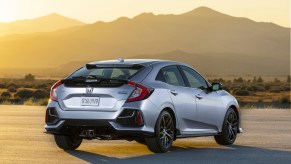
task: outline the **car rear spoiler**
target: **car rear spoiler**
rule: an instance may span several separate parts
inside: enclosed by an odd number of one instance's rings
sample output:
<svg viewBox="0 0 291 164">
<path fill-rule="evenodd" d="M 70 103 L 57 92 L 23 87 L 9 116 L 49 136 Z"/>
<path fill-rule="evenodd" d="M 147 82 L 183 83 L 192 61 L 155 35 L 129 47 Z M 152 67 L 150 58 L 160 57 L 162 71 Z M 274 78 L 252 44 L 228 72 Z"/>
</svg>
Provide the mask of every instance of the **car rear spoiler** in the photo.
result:
<svg viewBox="0 0 291 164">
<path fill-rule="evenodd" d="M 88 63 L 90 64 L 86 64 L 86 68 L 88 69 L 103 68 L 129 68 L 138 69 L 143 67 L 143 65 L 139 64 L 92 64 Z"/>
</svg>

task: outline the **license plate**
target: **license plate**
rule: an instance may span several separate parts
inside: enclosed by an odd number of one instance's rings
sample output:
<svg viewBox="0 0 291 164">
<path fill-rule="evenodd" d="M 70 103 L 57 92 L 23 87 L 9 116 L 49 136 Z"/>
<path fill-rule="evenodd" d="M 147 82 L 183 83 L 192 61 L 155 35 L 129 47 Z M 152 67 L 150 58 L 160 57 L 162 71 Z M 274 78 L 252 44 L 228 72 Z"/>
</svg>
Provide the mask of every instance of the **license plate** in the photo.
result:
<svg viewBox="0 0 291 164">
<path fill-rule="evenodd" d="M 85 98 L 81 98 L 81 106 L 99 106 L 100 98 L 98 97 L 83 97 Z"/>
</svg>

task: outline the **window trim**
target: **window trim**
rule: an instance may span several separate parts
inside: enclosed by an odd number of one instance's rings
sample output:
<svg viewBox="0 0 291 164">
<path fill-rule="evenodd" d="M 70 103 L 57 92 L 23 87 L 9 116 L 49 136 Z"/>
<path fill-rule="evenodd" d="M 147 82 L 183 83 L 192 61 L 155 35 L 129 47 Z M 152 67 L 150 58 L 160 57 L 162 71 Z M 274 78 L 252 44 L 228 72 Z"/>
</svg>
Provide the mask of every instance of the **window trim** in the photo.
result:
<svg viewBox="0 0 291 164">
<path fill-rule="evenodd" d="M 160 81 L 169 85 L 177 87 L 188 87 L 187 84 L 186 80 L 184 79 L 183 74 L 182 74 L 180 69 L 179 66 L 180 65 L 175 65 L 177 64 L 173 65 L 168 65 L 161 68 L 160 69 L 157 74 L 155 79 L 156 81 Z M 164 77 L 162 73 L 162 79 L 158 80 L 158 78 L 157 78 L 159 74 L 160 74 L 162 70 L 168 67 L 174 67 L 172 66 L 176 67 L 182 78 L 182 80 L 185 86 L 175 85 L 170 84 L 165 81 L 165 77 Z M 161 81 L 162 80 L 164 81 Z"/>
<path fill-rule="evenodd" d="M 194 69 L 188 66 L 184 65 L 177 65 L 177 66 L 179 69 L 182 75 L 183 79 L 185 79 L 187 87 L 192 88 L 193 88 L 195 87 L 191 87 L 189 82 L 184 72 L 183 71 L 182 67 L 186 67 L 192 70 L 198 74 L 198 75 L 202 77 L 202 78 L 205 82 L 208 88 L 211 86 L 209 82 L 198 72 Z M 194 88 L 196 89 L 200 89 L 201 88 Z"/>
</svg>

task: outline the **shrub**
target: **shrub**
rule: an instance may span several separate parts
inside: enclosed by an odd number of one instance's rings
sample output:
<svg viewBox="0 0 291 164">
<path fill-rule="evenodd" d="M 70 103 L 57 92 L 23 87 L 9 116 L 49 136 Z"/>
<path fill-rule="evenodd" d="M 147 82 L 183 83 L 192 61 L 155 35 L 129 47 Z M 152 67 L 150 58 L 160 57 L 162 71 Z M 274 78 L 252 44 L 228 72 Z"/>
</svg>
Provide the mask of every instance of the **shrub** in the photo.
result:
<svg viewBox="0 0 291 164">
<path fill-rule="evenodd" d="M 11 83 L 7 85 L 7 89 L 8 88 L 12 86 L 15 88 L 19 88 L 18 87 L 16 84 L 12 83 Z"/>
<path fill-rule="evenodd" d="M 270 92 L 278 93 L 282 91 L 282 88 L 280 87 L 274 87 L 270 89 Z"/>
<path fill-rule="evenodd" d="M 11 96 L 12 95 L 8 92 L 2 92 L 1 97 L 10 98 Z"/>
<path fill-rule="evenodd" d="M 246 90 L 237 90 L 235 93 L 236 95 L 241 96 L 248 96 L 251 94 Z"/>
<path fill-rule="evenodd" d="M 48 92 L 44 90 L 41 90 L 37 89 L 39 90 L 34 91 L 33 97 L 37 99 L 49 98 L 47 97 L 49 97 L 49 93 Z"/>
<path fill-rule="evenodd" d="M 271 87 L 270 85 L 266 85 L 265 88 L 265 90 L 269 91 Z"/>
<path fill-rule="evenodd" d="M 254 88 L 252 87 L 247 87 L 247 91 L 254 91 Z"/>
<path fill-rule="evenodd" d="M 290 96 L 289 98 L 287 97 L 283 97 L 280 99 L 280 103 L 289 103 L 290 101 Z"/>
<path fill-rule="evenodd" d="M 284 85 L 284 90 L 286 91 L 290 91 L 290 85 L 286 85 L 285 87 Z"/>
<path fill-rule="evenodd" d="M 7 90 L 10 92 L 14 92 L 12 93 L 17 92 L 17 90 L 14 86 L 10 86 L 10 88 L 9 86 Z"/>
<path fill-rule="evenodd" d="M 230 89 L 227 87 L 222 87 L 222 89 L 228 92 L 230 92 Z"/>
<path fill-rule="evenodd" d="M 16 96 L 17 96 L 22 99 L 28 99 L 32 97 L 33 97 L 34 93 L 32 90 L 25 89 L 17 91 Z"/>
<path fill-rule="evenodd" d="M 4 84 L 0 84 L 0 88 L 6 88 L 6 86 Z"/>
<path fill-rule="evenodd" d="M 259 85 L 252 85 L 250 90 L 248 89 L 250 91 L 266 91 L 266 90 L 263 86 Z"/>
</svg>

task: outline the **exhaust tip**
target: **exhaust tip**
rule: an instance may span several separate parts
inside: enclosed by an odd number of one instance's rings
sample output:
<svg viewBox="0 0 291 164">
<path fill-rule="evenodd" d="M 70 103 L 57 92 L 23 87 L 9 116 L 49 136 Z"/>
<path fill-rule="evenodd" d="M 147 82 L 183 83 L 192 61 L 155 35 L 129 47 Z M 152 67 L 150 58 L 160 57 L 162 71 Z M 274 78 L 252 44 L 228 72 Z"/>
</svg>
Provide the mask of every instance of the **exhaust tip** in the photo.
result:
<svg viewBox="0 0 291 164">
<path fill-rule="evenodd" d="M 95 136 L 95 131 L 93 130 L 83 130 L 80 134 L 79 136 L 81 137 L 88 138 L 94 138 Z"/>
</svg>

